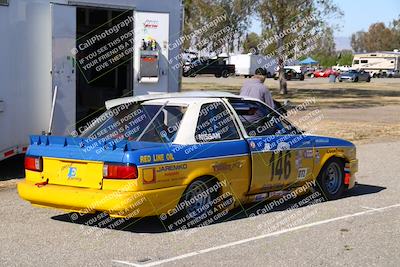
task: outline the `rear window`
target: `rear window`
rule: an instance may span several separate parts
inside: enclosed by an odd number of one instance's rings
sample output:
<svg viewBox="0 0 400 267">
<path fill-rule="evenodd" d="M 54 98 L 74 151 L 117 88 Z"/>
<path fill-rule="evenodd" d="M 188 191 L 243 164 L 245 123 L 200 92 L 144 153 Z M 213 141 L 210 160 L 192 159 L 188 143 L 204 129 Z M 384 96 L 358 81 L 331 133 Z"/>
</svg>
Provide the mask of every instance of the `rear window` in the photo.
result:
<svg viewBox="0 0 400 267">
<path fill-rule="evenodd" d="M 166 104 L 162 105 L 140 104 L 127 104 L 112 108 L 104 113 L 91 123 L 89 127 L 83 132 L 81 136 L 96 139 L 102 139 L 105 141 L 111 139 L 121 139 L 131 141 L 142 141 L 168 143 L 174 140 L 183 116 L 186 111 L 186 107 L 182 106 L 170 106 Z"/>
</svg>

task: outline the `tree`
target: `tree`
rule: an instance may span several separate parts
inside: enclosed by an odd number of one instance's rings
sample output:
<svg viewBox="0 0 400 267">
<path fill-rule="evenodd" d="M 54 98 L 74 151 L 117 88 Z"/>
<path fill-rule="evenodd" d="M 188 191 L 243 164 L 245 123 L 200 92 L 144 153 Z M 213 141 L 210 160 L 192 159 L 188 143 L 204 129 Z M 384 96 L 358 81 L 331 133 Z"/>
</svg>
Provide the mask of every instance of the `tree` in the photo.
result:
<svg viewBox="0 0 400 267">
<path fill-rule="evenodd" d="M 351 45 L 354 51 L 357 52 L 365 52 L 365 47 L 364 42 L 365 36 L 365 32 L 361 31 L 355 32 L 357 33 L 352 34 L 351 41 Z"/>
<path fill-rule="evenodd" d="M 261 42 L 261 38 L 260 37 L 257 33 L 252 32 L 248 34 L 247 34 L 243 44 L 243 52 L 247 54 L 248 53 L 258 54 L 260 52 L 257 47 L 260 42 Z"/>
<path fill-rule="evenodd" d="M 191 37 L 193 32 L 197 29 L 210 22 L 213 15 L 213 8 L 209 4 L 207 0 L 184 0 L 183 5 L 184 3 L 184 15 L 185 13 L 184 22 L 184 29 L 183 33 L 184 37 L 184 42 L 183 47 L 186 49 L 191 47 L 196 40 L 202 38 L 199 35 L 197 39 L 196 36 Z"/>
<path fill-rule="evenodd" d="M 370 51 L 387 50 L 393 50 L 394 48 L 393 44 L 394 38 L 393 32 L 388 28 L 387 29 L 384 23 L 375 23 L 370 26 L 367 34 L 365 35 L 364 40 L 366 49 L 369 53 Z"/>
<path fill-rule="evenodd" d="M 337 57 L 334 38 L 333 34 L 333 30 L 331 27 L 327 27 L 321 30 L 321 37 L 316 40 L 315 44 L 315 48 L 313 52 L 312 51 L 312 55 L 319 63 L 319 64 L 325 67 L 331 67 L 331 66 L 336 64 L 337 58 Z"/>
<path fill-rule="evenodd" d="M 250 23 L 250 16 L 254 7 L 256 0 L 184 0 L 185 16 L 184 36 L 190 36 L 185 43 L 185 48 L 194 47 L 200 50 L 206 49 L 213 51 L 220 49 L 225 48 L 226 52 L 232 52 L 236 46 L 235 42 L 240 40 L 245 33 Z M 214 33 L 224 32 L 216 38 L 210 38 Z M 206 28 L 207 30 L 198 32 L 201 28 Z M 219 22 L 214 25 L 215 20 Z M 224 17 L 224 19 L 219 18 Z M 212 27 L 207 26 L 212 25 Z"/>
<path fill-rule="evenodd" d="M 400 49 L 400 15 L 399 18 L 394 20 L 393 21 L 391 24 L 391 29 L 393 33 L 393 45 L 396 49 Z"/>
<path fill-rule="evenodd" d="M 351 50 L 341 50 L 338 55 L 338 59 L 337 64 L 341 65 L 342 66 L 351 66 L 353 61 L 353 54 Z"/>
<path fill-rule="evenodd" d="M 298 47 L 304 45 L 308 39 L 319 34 L 325 28 L 326 22 L 326 17 L 329 15 L 341 16 L 343 12 L 330 0 L 259 0 L 259 15 L 263 21 L 264 35 L 269 38 L 274 38 L 274 44 L 276 48 L 276 55 L 278 59 L 280 92 L 282 94 L 287 94 L 287 85 L 284 73 L 284 67 L 285 61 L 288 57 L 293 56 L 293 51 L 302 51 Z"/>
<path fill-rule="evenodd" d="M 351 43 L 352 47 L 355 52 L 362 52 L 385 51 L 390 51 L 400 47 L 400 20 L 393 20 L 391 29 L 387 27 L 382 22 L 371 24 L 367 32 L 360 31 L 352 35 Z"/>
</svg>

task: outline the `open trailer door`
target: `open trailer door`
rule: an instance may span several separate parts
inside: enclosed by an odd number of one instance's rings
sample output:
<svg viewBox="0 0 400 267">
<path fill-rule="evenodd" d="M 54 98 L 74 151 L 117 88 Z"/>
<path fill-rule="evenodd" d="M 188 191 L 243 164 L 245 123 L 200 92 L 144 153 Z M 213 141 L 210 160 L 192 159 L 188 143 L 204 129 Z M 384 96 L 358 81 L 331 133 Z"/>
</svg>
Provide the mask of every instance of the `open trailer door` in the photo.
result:
<svg viewBox="0 0 400 267">
<path fill-rule="evenodd" d="M 75 130 L 76 110 L 76 64 L 73 53 L 76 44 L 77 14 L 75 6 L 56 4 L 51 4 L 52 36 L 52 82 L 53 94 L 55 86 L 58 87 L 54 112 L 54 119 L 52 131 L 52 135 L 61 135 L 70 134 Z"/>
</svg>

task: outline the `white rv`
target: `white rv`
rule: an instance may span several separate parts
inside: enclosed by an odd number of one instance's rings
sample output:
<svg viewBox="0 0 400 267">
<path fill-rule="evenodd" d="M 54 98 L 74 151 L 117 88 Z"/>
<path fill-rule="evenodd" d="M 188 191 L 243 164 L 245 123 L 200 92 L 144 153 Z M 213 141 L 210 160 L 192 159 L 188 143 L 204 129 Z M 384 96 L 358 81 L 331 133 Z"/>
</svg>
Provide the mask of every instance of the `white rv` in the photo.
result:
<svg viewBox="0 0 400 267">
<path fill-rule="evenodd" d="M 363 69 L 369 72 L 371 76 L 375 77 L 379 77 L 384 76 L 388 73 L 394 71 L 400 71 L 400 52 L 396 51 L 391 52 L 389 51 L 382 51 L 384 52 L 362 53 L 358 53 L 354 55 L 353 63 L 352 68 L 355 69 Z"/>
<path fill-rule="evenodd" d="M 149 92 L 180 92 L 180 61 L 183 12 L 181 0 L 115 0 L 111 1 L 103 0 L 0 0 L 0 160 L 25 151 L 31 134 L 40 134 L 48 131 L 54 95 L 55 99 L 52 135 L 78 134 L 90 124 L 92 119 L 102 112 L 106 100 L 128 96 L 145 94 Z"/>
<path fill-rule="evenodd" d="M 262 55 L 244 54 L 239 54 L 237 55 L 231 55 L 228 60 L 229 64 L 235 65 L 236 73 L 239 76 L 250 77 L 256 74 L 261 74 L 271 78 L 275 71 L 277 64 L 276 60 Z"/>
</svg>

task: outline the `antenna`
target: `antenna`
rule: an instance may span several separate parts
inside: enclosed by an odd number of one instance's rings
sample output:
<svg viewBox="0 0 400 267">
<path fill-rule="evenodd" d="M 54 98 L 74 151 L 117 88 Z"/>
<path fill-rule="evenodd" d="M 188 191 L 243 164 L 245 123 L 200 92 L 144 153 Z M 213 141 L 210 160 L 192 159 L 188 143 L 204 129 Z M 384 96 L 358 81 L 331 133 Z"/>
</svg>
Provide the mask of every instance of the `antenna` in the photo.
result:
<svg viewBox="0 0 400 267">
<path fill-rule="evenodd" d="M 54 112 L 56 101 L 58 89 L 58 88 L 57 84 L 54 89 L 54 91 L 52 103 L 51 113 L 50 118 L 48 131 L 47 135 L 51 135 L 52 131 L 52 127 L 53 123 Z"/>
</svg>

